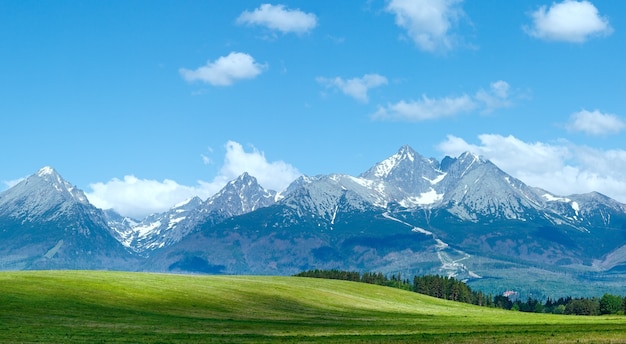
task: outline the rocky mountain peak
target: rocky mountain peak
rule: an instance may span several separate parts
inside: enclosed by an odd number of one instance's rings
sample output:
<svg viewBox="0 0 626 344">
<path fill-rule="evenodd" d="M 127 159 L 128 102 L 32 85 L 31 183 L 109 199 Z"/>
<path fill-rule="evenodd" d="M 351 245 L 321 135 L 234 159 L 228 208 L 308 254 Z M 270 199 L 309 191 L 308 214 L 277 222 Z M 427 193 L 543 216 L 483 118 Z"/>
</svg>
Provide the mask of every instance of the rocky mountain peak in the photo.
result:
<svg viewBox="0 0 626 344">
<path fill-rule="evenodd" d="M 46 186 L 51 187 L 68 198 L 85 205 L 89 203 L 83 191 L 74 186 L 61 177 L 61 176 L 56 170 L 49 166 L 45 166 L 36 173 L 25 180 L 31 183 L 42 183 L 44 187 Z"/>
<path fill-rule="evenodd" d="M 36 174 L 41 177 L 47 176 L 50 175 L 58 175 L 58 174 L 52 167 L 48 166 L 45 166 L 39 170 Z"/>
<path fill-rule="evenodd" d="M 193 197 L 188 199 L 182 202 L 177 204 L 172 207 L 172 210 L 176 209 L 181 210 L 190 210 L 196 208 L 200 205 L 201 205 L 203 201 L 199 197 L 195 196 Z"/>
<path fill-rule="evenodd" d="M 406 193 L 410 195 L 418 195 L 430 191 L 434 181 L 439 180 L 443 173 L 440 169 L 439 162 L 434 159 L 428 159 L 415 152 L 410 146 L 402 146 L 394 155 L 378 163 L 368 170 L 359 176 L 365 179 L 385 182 L 390 188 L 396 190 L 389 192 L 398 193 Z"/>
<path fill-rule="evenodd" d="M 243 182 L 248 184 L 257 182 L 256 178 L 252 176 L 247 172 L 243 172 L 240 176 L 235 179 L 235 182 Z"/>
<path fill-rule="evenodd" d="M 216 194 L 208 199 L 203 205 L 204 211 L 209 212 L 222 211 L 224 215 L 231 216 L 242 214 L 273 204 L 275 202 L 276 192 L 264 188 L 258 183 L 256 178 L 245 172 L 237 178 L 227 183 L 225 187 Z"/>
<path fill-rule="evenodd" d="M 448 174 L 448 179 L 458 179 L 462 178 L 474 169 L 487 167 L 487 169 L 500 171 L 500 169 L 489 161 L 472 152 L 465 152 L 458 157 L 454 158 L 447 156 L 441 161 L 441 170 Z"/>
<path fill-rule="evenodd" d="M 396 154 L 400 156 L 402 160 L 403 159 L 407 159 L 411 161 L 415 160 L 415 157 L 419 155 L 413 148 L 408 145 L 403 145 L 398 151 Z"/>
<path fill-rule="evenodd" d="M 395 154 L 375 165 L 367 171 L 361 174 L 361 177 L 369 179 L 385 179 L 394 174 L 399 170 L 408 168 L 410 166 L 425 160 L 424 158 L 417 153 L 409 146 L 405 145 L 400 148 Z"/>
<path fill-rule="evenodd" d="M 46 166 L 9 189 L 0 194 L 0 209 L 7 211 L 14 211 L 13 216 L 21 216 L 27 214 L 31 217 L 35 217 L 40 216 L 49 211 L 58 208 L 62 209 L 70 207 L 75 204 L 80 204 L 84 206 L 91 206 L 86 197 L 84 192 L 63 179 L 53 168 Z"/>
<path fill-rule="evenodd" d="M 235 179 L 228 182 L 225 187 L 216 194 L 207 200 L 208 203 L 213 202 L 221 198 L 228 197 L 234 197 L 242 199 L 248 198 L 250 196 L 256 194 L 270 194 L 275 195 L 275 192 L 264 189 L 258 182 L 256 178 L 250 175 L 246 172 L 245 172 Z"/>
</svg>

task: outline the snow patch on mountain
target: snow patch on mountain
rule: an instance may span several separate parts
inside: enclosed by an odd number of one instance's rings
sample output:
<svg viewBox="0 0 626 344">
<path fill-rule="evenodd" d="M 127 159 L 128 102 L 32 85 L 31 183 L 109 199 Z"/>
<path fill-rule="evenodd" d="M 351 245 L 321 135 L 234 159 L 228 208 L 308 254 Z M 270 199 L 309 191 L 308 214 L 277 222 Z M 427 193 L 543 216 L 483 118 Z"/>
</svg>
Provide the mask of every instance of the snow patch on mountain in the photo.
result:
<svg viewBox="0 0 626 344">
<path fill-rule="evenodd" d="M 389 212 L 386 212 L 381 215 L 386 218 L 393 221 L 398 222 L 412 228 L 411 232 L 419 233 L 433 238 L 435 243 L 434 247 L 438 258 L 441 264 L 440 271 L 442 271 L 449 277 L 454 278 L 458 278 L 459 275 L 469 276 L 473 278 L 482 278 L 481 276 L 469 270 L 462 262 L 471 258 L 471 255 L 457 249 L 452 249 L 449 244 L 448 244 L 439 238 L 432 232 L 410 224 L 395 217 L 391 216 Z"/>
<path fill-rule="evenodd" d="M 435 204 L 443 199 L 444 193 L 439 193 L 435 190 L 431 188 L 430 190 L 421 194 L 417 196 L 411 196 L 399 201 L 399 204 L 406 208 L 413 208 L 417 206 L 427 206 Z"/>
<path fill-rule="evenodd" d="M 138 238 L 141 239 L 145 238 L 149 235 L 153 233 L 157 228 L 161 227 L 162 223 L 160 220 L 159 220 L 146 224 L 140 225 L 134 228 L 134 230 Z"/>
<path fill-rule="evenodd" d="M 254 177 L 245 172 L 239 177 L 227 183 L 225 187 L 213 196 L 204 201 L 197 197 L 191 198 L 175 205 L 164 213 L 152 214 L 140 222 L 128 227 L 122 228 L 117 235 L 122 243 L 126 246 L 141 254 L 148 254 L 154 250 L 172 245 L 194 232 L 200 229 L 203 224 L 208 223 L 213 224 L 218 223 L 228 218 L 254 211 L 260 208 L 276 203 L 276 192 L 262 188 Z"/>
<path fill-rule="evenodd" d="M 433 179 L 432 180 L 427 178 L 428 177 L 423 177 L 424 179 L 428 181 L 433 185 L 435 185 L 442 181 L 446 176 L 448 174 L 442 172 L 440 175 Z"/>
<path fill-rule="evenodd" d="M 172 208 L 181 208 L 195 201 L 195 197 L 192 197 L 174 205 Z M 177 209 L 180 211 L 182 211 L 182 209 Z"/>
<path fill-rule="evenodd" d="M 541 196 L 544 198 L 548 201 L 551 202 L 571 202 L 571 200 L 565 197 L 559 197 L 552 195 L 548 193 L 546 193 Z"/>
<path fill-rule="evenodd" d="M 435 203 L 443 199 L 444 194 L 443 193 L 439 193 L 435 190 L 431 188 L 428 192 L 422 193 L 415 200 L 416 204 L 421 205 L 430 205 Z"/>
<path fill-rule="evenodd" d="M 397 161 L 400 160 L 400 156 L 396 155 L 395 155 L 390 158 L 383 161 L 375 167 L 375 170 L 374 175 L 379 178 L 383 178 L 389 175 L 389 174 L 397 164 Z"/>
</svg>

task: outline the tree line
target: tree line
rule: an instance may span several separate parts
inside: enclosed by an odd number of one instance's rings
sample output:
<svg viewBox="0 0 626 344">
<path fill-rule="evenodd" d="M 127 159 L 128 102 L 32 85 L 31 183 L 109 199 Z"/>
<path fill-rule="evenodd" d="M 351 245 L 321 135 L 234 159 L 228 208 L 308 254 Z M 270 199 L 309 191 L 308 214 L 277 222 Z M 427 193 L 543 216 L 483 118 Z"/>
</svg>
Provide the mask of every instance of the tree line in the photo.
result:
<svg viewBox="0 0 626 344">
<path fill-rule="evenodd" d="M 507 299 L 502 301 L 503 306 L 501 308 L 521 311 L 526 312 L 583 315 L 601 315 L 616 314 L 623 315 L 626 311 L 626 297 L 605 293 L 602 297 L 580 298 L 563 297 L 556 300 L 548 299 L 543 303 L 537 300 L 530 298 L 524 302 L 517 300 L 514 303 Z"/>
<path fill-rule="evenodd" d="M 389 277 L 381 273 L 376 273 L 368 272 L 362 273 L 350 271 L 332 270 L 316 270 L 303 271 L 295 275 L 297 277 L 305 277 L 334 279 L 373 284 L 401 289 L 415 292 L 443 299 L 473 304 L 483 306 L 494 306 L 492 295 L 486 295 L 480 291 L 473 291 L 468 285 L 461 281 L 451 277 L 435 275 L 414 276 L 412 280 L 402 278 L 400 273 L 392 275 Z"/>
<path fill-rule="evenodd" d="M 555 300 L 549 298 L 544 302 L 529 297 L 526 301 L 517 300 L 513 301 L 508 296 L 485 294 L 480 291 L 474 291 L 464 282 L 448 276 L 432 275 L 414 276 L 412 280 L 403 278 L 400 273 L 388 276 L 381 273 L 334 270 L 320 270 L 316 269 L 299 273 L 293 276 L 343 280 L 397 288 L 452 301 L 462 302 L 481 306 L 526 312 L 583 315 L 626 314 L 626 297 L 606 293 L 602 297 L 582 298 L 563 297 Z"/>
</svg>

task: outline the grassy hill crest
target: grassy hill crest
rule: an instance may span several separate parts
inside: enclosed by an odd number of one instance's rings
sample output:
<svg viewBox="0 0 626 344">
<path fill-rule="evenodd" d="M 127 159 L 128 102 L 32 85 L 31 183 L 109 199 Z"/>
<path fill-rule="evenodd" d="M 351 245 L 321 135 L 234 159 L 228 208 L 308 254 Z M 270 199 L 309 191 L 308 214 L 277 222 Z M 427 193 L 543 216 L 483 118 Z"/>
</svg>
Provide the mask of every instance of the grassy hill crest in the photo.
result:
<svg viewBox="0 0 626 344">
<path fill-rule="evenodd" d="M 237 342 L 412 342 L 425 340 L 439 342 L 563 342 L 572 341 L 614 342 L 626 337 L 626 317 L 583 317 L 512 312 L 447 301 L 392 288 L 352 282 L 306 278 L 262 276 L 200 276 L 91 271 L 0 272 L 0 341 L 4 343 L 42 342 L 65 343 L 93 342 L 96 337 L 101 343 L 143 342 L 148 343 Z"/>
</svg>

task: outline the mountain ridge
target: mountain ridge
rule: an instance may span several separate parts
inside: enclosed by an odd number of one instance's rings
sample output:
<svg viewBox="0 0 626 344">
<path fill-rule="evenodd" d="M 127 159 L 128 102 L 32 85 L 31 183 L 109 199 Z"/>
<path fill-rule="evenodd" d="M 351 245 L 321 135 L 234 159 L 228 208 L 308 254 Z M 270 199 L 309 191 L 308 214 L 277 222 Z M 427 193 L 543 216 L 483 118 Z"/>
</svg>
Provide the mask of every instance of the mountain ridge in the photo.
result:
<svg viewBox="0 0 626 344">
<path fill-rule="evenodd" d="M 490 161 L 470 152 L 438 160 L 421 156 L 409 146 L 402 146 L 398 151 L 357 176 L 338 174 L 299 177 L 284 190 L 277 192 L 263 188 L 253 176 L 245 173 L 227 183 L 219 192 L 203 201 L 196 197 L 175 205 L 166 212 L 151 215 L 140 221 L 126 218 L 110 210 L 103 211 L 92 206 L 81 191 L 64 180 L 51 167 L 45 167 L 14 187 L 0 194 L 0 230 L 7 232 L 7 223 L 14 232 L 22 231 L 19 222 L 45 223 L 44 219 L 63 218 L 67 223 L 90 218 L 94 233 L 105 233 L 131 254 L 117 261 L 129 263 L 120 267 L 135 270 L 217 273 L 287 274 L 310 268 L 331 268 L 381 271 L 387 273 L 439 273 L 480 284 L 490 280 L 517 280 L 506 269 L 489 267 L 500 266 L 516 272 L 539 268 L 546 276 L 604 276 L 612 281 L 626 265 L 626 205 L 598 193 L 562 196 L 528 185 L 504 172 Z M 46 239 L 46 252 L 37 253 L 38 259 L 53 251 L 58 244 L 61 249 L 71 241 L 57 234 L 58 239 Z"/>
<path fill-rule="evenodd" d="M 289 186 L 282 199 L 264 209 L 232 218 L 214 226 L 203 226 L 201 230 L 153 257 L 153 264 L 161 269 L 176 271 L 208 270 L 223 273 L 284 274 L 312 268 L 344 269 L 412 273 L 436 273 L 464 279 L 479 285 L 485 281 L 510 281 L 535 287 L 538 281 L 531 278 L 522 281 L 507 270 L 523 273 L 532 269 L 539 269 L 538 278 L 567 279 L 571 289 L 579 282 L 570 276 L 591 279 L 590 286 L 605 278 L 616 286 L 620 283 L 618 276 L 606 271 L 626 263 L 626 230 L 626 208 L 623 204 L 595 193 L 581 195 L 557 196 L 543 190 L 531 187 L 501 170 L 490 161 L 468 152 L 456 158 L 445 157 L 440 163 L 411 153 L 410 147 L 402 147 L 390 158 L 382 161 L 357 177 L 341 174 L 301 177 Z M 212 244 L 211 252 L 201 248 Z M 508 268 L 490 269 L 495 265 Z M 415 170 L 427 171 L 416 175 Z"/>
</svg>

